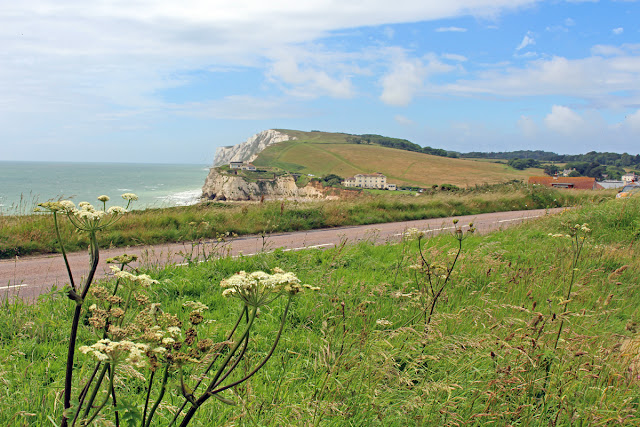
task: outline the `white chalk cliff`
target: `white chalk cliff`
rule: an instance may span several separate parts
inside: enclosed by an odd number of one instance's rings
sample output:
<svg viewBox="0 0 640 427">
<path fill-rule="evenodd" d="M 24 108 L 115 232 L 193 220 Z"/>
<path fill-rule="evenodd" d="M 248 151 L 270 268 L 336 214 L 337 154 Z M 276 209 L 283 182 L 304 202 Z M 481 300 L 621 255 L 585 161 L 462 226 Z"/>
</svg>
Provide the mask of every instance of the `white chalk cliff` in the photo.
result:
<svg viewBox="0 0 640 427">
<path fill-rule="evenodd" d="M 258 201 L 262 199 L 268 200 L 281 199 L 314 199 L 325 198 L 321 185 L 315 185 L 311 183 L 304 187 L 298 188 L 293 177 L 289 175 L 281 176 L 271 180 L 259 180 L 255 182 L 246 181 L 242 176 L 218 172 L 215 168 L 211 168 L 202 190 L 202 200 L 227 201 Z"/>
<path fill-rule="evenodd" d="M 227 164 L 232 161 L 238 161 L 251 162 L 256 159 L 259 153 L 269 146 L 281 142 L 296 139 L 295 137 L 291 138 L 289 135 L 270 129 L 261 132 L 251 137 L 244 142 L 236 145 L 217 148 L 215 157 L 213 167 L 217 167 Z"/>
</svg>

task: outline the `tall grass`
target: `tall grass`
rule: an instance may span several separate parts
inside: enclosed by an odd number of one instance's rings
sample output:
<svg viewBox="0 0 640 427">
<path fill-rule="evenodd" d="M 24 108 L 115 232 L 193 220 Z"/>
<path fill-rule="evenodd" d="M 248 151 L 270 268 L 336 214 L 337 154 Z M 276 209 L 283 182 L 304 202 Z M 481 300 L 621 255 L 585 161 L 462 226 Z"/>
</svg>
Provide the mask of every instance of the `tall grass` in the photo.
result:
<svg viewBox="0 0 640 427">
<path fill-rule="evenodd" d="M 493 186 L 481 186 L 477 188 L 453 193 L 413 196 L 365 196 L 349 200 L 309 202 L 305 203 L 276 201 L 259 204 L 239 204 L 205 203 L 193 206 L 139 210 L 134 211 L 106 233 L 102 234 L 99 239 L 100 247 L 121 247 L 214 238 L 227 232 L 239 234 L 259 234 L 264 231 L 279 232 L 433 218 L 489 212 L 577 205 L 592 200 L 601 200 L 613 196 L 612 192 L 566 191 L 512 184 Z M 30 254 L 57 252 L 56 234 L 50 225 L 49 218 L 38 215 L 21 216 L 0 216 L 0 258 L 8 258 Z M 69 251 L 85 250 L 88 245 L 87 236 L 73 232 L 72 228 L 63 224 L 61 231 Z"/>
<path fill-rule="evenodd" d="M 238 402 L 236 407 L 208 401 L 195 425 L 557 425 L 637 425 L 640 400 L 638 333 L 640 326 L 640 285 L 636 277 L 640 264 L 636 244 L 640 199 L 595 204 L 487 236 L 469 236 L 429 325 L 415 319 L 424 307 L 421 291 L 409 266 L 419 260 L 415 240 L 374 247 L 371 243 L 347 244 L 325 251 L 275 252 L 254 257 L 226 258 L 181 268 L 169 266 L 148 272 L 162 283 L 152 291 L 165 309 L 177 312 L 184 301 L 197 299 L 210 307 L 205 333 L 222 342 L 224 332 L 239 312 L 221 298 L 218 281 L 240 270 L 253 271 L 277 267 L 294 271 L 306 283 L 322 286 L 322 291 L 293 302 L 280 347 L 263 370 L 245 384 L 230 391 L 226 397 Z M 32 305 L 5 301 L 0 309 L 0 425 L 44 425 L 60 416 L 65 331 L 58 327 L 60 318 L 69 318 L 70 306 L 54 292 Z M 588 223 L 593 232 L 585 242 L 576 270 L 569 311 L 564 310 L 573 259 L 569 241 L 549 237 L 548 233 L 563 233 L 566 224 Z M 248 357 L 247 366 L 268 352 L 269 338 L 277 328 L 280 307 L 264 310 L 252 343 L 257 353 Z M 430 238 L 424 256 L 444 264 L 453 258 L 458 242 L 449 235 Z M 134 401 L 144 399 L 134 377 L 118 385 L 132 392 Z M 171 419 L 172 404 L 159 408 L 160 424 Z M 96 341 L 86 327 L 77 338 L 84 343 Z M 179 396 L 177 379 L 172 377 L 168 393 Z M 560 322 L 565 324 L 556 348 L 555 343 Z"/>
</svg>

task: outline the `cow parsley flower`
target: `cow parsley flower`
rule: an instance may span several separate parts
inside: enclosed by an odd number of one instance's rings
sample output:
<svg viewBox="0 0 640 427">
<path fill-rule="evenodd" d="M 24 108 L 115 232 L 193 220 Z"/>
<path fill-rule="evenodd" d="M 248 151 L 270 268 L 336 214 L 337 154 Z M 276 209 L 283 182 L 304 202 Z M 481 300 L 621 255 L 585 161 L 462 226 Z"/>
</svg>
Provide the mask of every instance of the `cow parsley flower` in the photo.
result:
<svg viewBox="0 0 640 427">
<path fill-rule="evenodd" d="M 293 295 L 301 291 L 303 286 L 294 273 L 274 269 L 275 274 L 269 274 L 263 271 L 258 271 L 251 273 L 242 271 L 220 282 L 221 287 L 224 288 L 222 295 L 226 297 L 235 297 L 240 299 L 250 306 L 258 307 L 267 304 L 275 299 L 280 295 L 287 293 Z"/>
<path fill-rule="evenodd" d="M 108 207 L 107 213 L 110 215 L 121 215 L 125 213 L 126 213 L 126 209 L 120 206 L 113 206 L 109 208 Z"/>
</svg>

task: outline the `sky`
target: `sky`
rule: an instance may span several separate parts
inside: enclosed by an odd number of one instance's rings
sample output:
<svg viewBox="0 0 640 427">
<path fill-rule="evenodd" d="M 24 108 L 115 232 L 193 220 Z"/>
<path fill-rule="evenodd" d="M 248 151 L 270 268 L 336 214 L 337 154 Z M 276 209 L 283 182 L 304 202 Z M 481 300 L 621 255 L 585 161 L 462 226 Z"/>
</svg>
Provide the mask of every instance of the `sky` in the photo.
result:
<svg viewBox="0 0 640 427">
<path fill-rule="evenodd" d="M 640 153 L 640 0 L 575 0 L 207 0 L 23 0 L 2 2 L 0 15 L 0 160 L 179 163 L 211 164 L 217 147 L 237 144 L 262 130 L 276 128 L 376 134 L 407 139 L 417 144 L 461 152 L 482 151 L 544 150 L 567 154 L 601 151 Z"/>
</svg>

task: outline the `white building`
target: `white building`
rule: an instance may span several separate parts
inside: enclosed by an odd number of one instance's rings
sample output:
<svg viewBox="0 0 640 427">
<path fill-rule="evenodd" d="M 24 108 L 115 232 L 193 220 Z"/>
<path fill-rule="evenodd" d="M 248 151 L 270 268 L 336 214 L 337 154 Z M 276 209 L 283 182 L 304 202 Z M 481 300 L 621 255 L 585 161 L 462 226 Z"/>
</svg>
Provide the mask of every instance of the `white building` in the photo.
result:
<svg viewBox="0 0 640 427">
<path fill-rule="evenodd" d="M 631 172 L 624 175 L 623 175 L 621 179 L 624 183 L 626 185 L 632 182 L 637 182 L 638 180 L 638 175 L 637 175 L 633 172 Z"/>
<path fill-rule="evenodd" d="M 235 162 L 233 161 L 229 163 L 230 170 L 231 169 L 236 169 L 254 171 L 256 170 L 256 168 L 252 163 L 240 162 Z"/>
<path fill-rule="evenodd" d="M 387 180 L 386 176 L 378 172 L 371 174 L 357 174 L 352 177 L 347 178 L 341 183 L 346 187 L 354 187 L 376 189 L 391 189 L 395 190 L 395 184 L 387 184 Z"/>
</svg>

